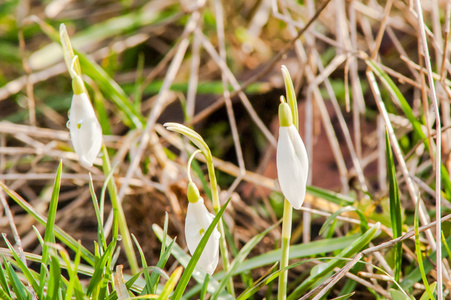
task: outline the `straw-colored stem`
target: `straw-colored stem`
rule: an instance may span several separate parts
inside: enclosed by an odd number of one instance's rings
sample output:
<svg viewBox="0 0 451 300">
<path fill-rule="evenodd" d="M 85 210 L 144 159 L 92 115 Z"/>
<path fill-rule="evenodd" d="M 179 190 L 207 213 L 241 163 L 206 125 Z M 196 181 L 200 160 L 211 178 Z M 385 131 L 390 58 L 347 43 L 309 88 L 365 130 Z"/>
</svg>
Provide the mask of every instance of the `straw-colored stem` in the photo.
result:
<svg viewBox="0 0 451 300">
<path fill-rule="evenodd" d="M 133 245 L 129 230 L 126 221 L 124 212 L 121 204 L 117 195 L 117 189 L 113 179 L 108 182 L 108 192 L 109 192 L 114 212 L 117 212 L 117 220 L 119 229 L 127 258 L 131 269 L 133 274 L 137 274 L 139 272 L 139 268 L 133 247 Z M 103 170 L 106 177 L 112 170 L 107 149 L 103 143 L 102 148 Z"/>
<path fill-rule="evenodd" d="M 288 200 L 284 199 L 283 219 L 282 224 L 282 234 L 281 245 L 282 253 L 280 263 L 280 269 L 287 267 L 289 263 L 289 249 L 291 236 L 292 214 L 292 207 Z M 284 270 L 280 275 L 279 279 L 278 294 L 278 300 L 282 300 L 286 299 L 287 287 L 288 275 L 288 271 Z"/>
</svg>

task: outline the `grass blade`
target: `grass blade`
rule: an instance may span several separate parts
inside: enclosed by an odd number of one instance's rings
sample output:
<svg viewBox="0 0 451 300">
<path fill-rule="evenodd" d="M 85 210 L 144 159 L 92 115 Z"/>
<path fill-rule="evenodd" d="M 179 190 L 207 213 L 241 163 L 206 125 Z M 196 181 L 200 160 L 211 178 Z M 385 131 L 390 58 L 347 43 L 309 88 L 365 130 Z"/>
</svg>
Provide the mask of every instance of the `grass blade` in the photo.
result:
<svg viewBox="0 0 451 300">
<path fill-rule="evenodd" d="M 396 172 L 390 143 L 389 138 L 387 132 L 385 135 L 386 145 L 387 161 L 387 165 L 389 185 L 389 193 L 390 197 L 389 201 L 390 205 L 390 214 L 391 222 L 393 233 L 393 239 L 397 238 L 402 235 L 402 228 L 403 222 L 401 209 L 402 211 L 401 202 L 399 196 L 399 189 L 396 177 Z M 402 243 L 396 243 L 394 246 L 394 278 L 397 283 L 400 278 L 401 273 L 402 257 Z"/>
</svg>

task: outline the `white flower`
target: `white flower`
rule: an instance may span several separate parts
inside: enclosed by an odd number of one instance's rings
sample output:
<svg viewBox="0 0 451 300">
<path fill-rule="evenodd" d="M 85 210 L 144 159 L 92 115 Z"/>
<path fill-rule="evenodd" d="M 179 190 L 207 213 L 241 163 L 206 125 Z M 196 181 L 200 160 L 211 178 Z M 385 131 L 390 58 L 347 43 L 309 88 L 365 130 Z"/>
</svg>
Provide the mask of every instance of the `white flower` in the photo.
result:
<svg viewBox="0 0 451 300">
<path fill-rule="evenodd" d="M 185 236 L 189 251 L 193 255 L 201 239 L 214 219 L 214 215 L 208 212 L 205 206 L 202 198 L 199 198 L 197 202 L 189 202 L 185 222 Z M 201 270 L 212 275 L 217 266 L 219 257 L 219 242 L 220 234 L 216 227 L 210 236 L 210 237 L 197 263 L 197 267 Z"/>
<path fill-rule="evenodd" d="M 100 150 L 102 143 L 102 129 L 97 119 L 92 105 L 86 92 L 78 93 L 74 93 L 69 114 L 69 126 L 71 139 L 74 149 L 78 156 L 81 164 L 86 167 L 91 167 Z"/>
<path fill-rule="evenodd" d="M 303 142 L 295 126 L 292 124 L 288 126 L 279 126 L 279 136 L 277 148 L 277 164 L 278 178 L 282 193 L 285 197 L 295 209 L 299 209 L 304 201 L 306 190 L 306 185 L 308 174 L 308 156 Z"/>
</svg>

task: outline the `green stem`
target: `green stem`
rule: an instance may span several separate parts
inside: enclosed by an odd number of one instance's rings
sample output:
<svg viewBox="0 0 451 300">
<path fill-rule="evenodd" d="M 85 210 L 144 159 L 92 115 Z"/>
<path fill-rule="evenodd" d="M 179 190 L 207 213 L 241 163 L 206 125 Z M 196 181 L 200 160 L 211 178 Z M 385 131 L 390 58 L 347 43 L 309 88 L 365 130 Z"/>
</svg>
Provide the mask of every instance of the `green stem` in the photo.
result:
<svg viewBox="0 0 451 300">
<path fill-rule="evenodd" d="M 282 224 L 282 237 L 281 242 L 282 254 L 280 264 L 280 269 L 287 267 L 289 263 L 289 249 L 291 236 L 292 214 L 292 207 L 288 200 L 284 199 L 283 219 Z M 280 275 L 279 279 L 278 296 L 278 300 L 282 300 L 286 299 L 287 289 L 288 274 L 288 270 L 284 270 Z"/>
<path fill-rule="evenodd" d="M 123 244 L 125 249 L 126 256 L 130 265 L 131 270 L 133 274 L 137 274 L 139 271 L 137 260 L 135 254 L 131 237 L 126 221 L 124 212 L 121 204 L 117 195 L 117 189 L 113 178 L 108 183 L 108 189 L 110 196 L 114 212 L 117 212 L 117 218 L 119 229 L 122 239 Z M 107 149 L 103 143 L 102 147 L 103 171 L 106 177 L 112 170 Z"/>
<path fill-rule="evenodd" d="M 212 157 L 210 152 L 206 157 L 207 165 L 211 187 L 213 207 L 215 214 L 219 213 L 220 208 L 219 195 L 217 182 Z M 224 272 L 227 273 L 230 266 L 228 258 L 228 253 L 223 222 L 222 217 L 218 224 L 218 230 L 220 233 L 220 239 L 219 244 L 222 260 Z M 234 297 L 235 297 L 233 278 L 231 277 L 228 282 L 227 285 L 228 292 Z"/>
</svg>

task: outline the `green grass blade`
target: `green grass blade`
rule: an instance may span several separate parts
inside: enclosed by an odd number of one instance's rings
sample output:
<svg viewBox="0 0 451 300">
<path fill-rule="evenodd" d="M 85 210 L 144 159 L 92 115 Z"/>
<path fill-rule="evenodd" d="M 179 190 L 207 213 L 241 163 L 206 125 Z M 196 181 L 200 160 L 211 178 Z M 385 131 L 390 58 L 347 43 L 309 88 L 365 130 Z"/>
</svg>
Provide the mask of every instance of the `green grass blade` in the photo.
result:
<svg viewBox="0 0 451 300">
<path fill-rule="evenodd" d="M 414 222 L 415 238 L 415 252 L 416 254 L 419 267 L 418 267 L 421 274 L 421 277 L 426 290 L 431 300 L 435 299 L 434 298 L 428 282 L 427 279 L 422 256 L 420 241 L 419 236 L 419 208 L 420 202 L 418 201 L 415 208 Z"/>
<path fill-rule="evenodd" d="M 355 201 L 355 199 L 349 196 L 338 193 L 337 193 L 330 191 L 317 187 L 311 186 L 307 186 L 306 191 L 307 189 L 307 193 L 313 196 L 321 198 L 333 203 L 337 204 L 341 206 L 345 206 L 352 205 Z"/>
<path fill-rule="evenodd" d="M 172 292 L 174 290 L 175 286 L 182 275 L 183 269 L 184 268 L 180 266 L 171 274 L 170 278 L 166 283 L 163 289 L 163 290 L 158 298 L 158 300 L 167 300 Z"/>
<path fill-rule="evenodd" d="M 145 257 L 144 253 L 138 241 L 134 235 L 132 234 L 131 234 L 133 241 L 134 241 L 140 255 L 142 268 L 143 270 L 147 269 L 148 266 Z M 144 277 L 146 284 L 143 290 L 142 294 L 144 294 L 148 293 L 148 288 L 149 290 L 151 285 L 150 276 L 148 272 L 142 272 L 144 273 Z"/>
<path fill-rule="evenodd" d="M 6 234 L 3 233 L 3 238 L 12 254 L 18 266 L 22 272 L 25 276 L 28 282 L 36 293 L 37 293 L 41 290 L 39 285 L 38 283 L 32 274 L 30 270 L 20 258 L 14 248 L 11 244 L 6 237 Z"/>
<path fill-rule="evenodd" d="M 111 258 L 113 252 L 116 246 L 116 240 L 113 240 L 109 245 L 106 250 L 104 254 L 102 255 L 100 259 L 98 259 L 94 267 L 94 273 L 88 285 L 87 292 L 86 294 L 89 296 L 93 293 L 94 289 L 99 285 L 100 285 L 105 272 L 106 271 L 110 274 L 110 270 L 106 268 L 106 266 L 108 262 Z"/>
<path fill-rule="evenodd" d="M 426 300 L 431 299 L 428 291 L 425 291 L 421 297 L 420 300 Z M 437 285 L 437 282 L 433 282 L 430 286 L 430 288 L 434 293 Z"/>
<path fill-rule="evenodd" d="M 14 191 L 12 190 L 2 182 L 0 180 L 0 187 L 23 209 L 30 215 L 34 217 L 40 224 L 45 226 L 48 220 L 38 212 L 26 201 Z M 66 245 L 70 248 L 75 251 L 78 249 L 78 242 L 74 239 L 67 233 L 63 230 L 57 226 L 54 226 L 55 236 Z M 94 266 L 94 257 L 85 247 L 81 247 L 82 256 L 86 261 L 90 265 Z"/>
<path fill-rule="evenodd" d="M 336 267 L 340 267 L 346 263 L 346 261 L 338 258 L 351 258 L 365 247 L 371 241 L 378 231 L 381 223 L 377 223 L 364 234 L 353 242 L 353 243 L 343 250 L 335 257 L 339 259 L 333 259 L 326 263 L 323 269 L 319 272 L 317 274 L 311 275 L 306 279 L 293 291 L 287 299 L 292 300 L 296 299 L 303 295 L 312 285 L 324 278 L 330 272 Z"/>
<path fill-rule="evenodd" d="M 400 237 L 402 234 L 402 227 L 403 223 L 402 216 L 402 211 L 401 202 L 399 196 L 399 189 L 396 177 L 396 171 L 395 167 L 389 137 L 386 131 L 385 137 L 386 145 L 387 161 L 387 165 L 389 185 L 389 193 L 390 197 L 389 201 L 390 207 L 390 216 L 393 233 L 393 239 Z M 402 242 L 394 244 L 394 278 L 397 283 L 400 278 L 401 274 L 402 258 Z"/>
<path fill-rule="evenodd" d="M 4 263 L 5 261 L 6 267 L 6 271 L 8 275 L 11 285 L 17 299 L 18 300 L 26 300 L 31 299 L 31 295 L 30 294 L 25 286 L 20 280 L 12 267 L 9 262 L 6 261 L 4 255 L 3 258 Z"/>
<path fill-rule="evenodd" d="M 38 293 L 39 298 L 43 298 L 43 292 L 45 284 L 47 280 L 47 273 L 46 271 L 47 265 L 50 259 L 50 248 L 49 243 L 55 243 L 55 237 L 54 228 L 59 196 L 61 184 L 62 165 L 62 161 L 60 161 L 57 170 L 52 193 L 51 199 L 49 204 L 48 213 L 45 232 L 44 237 L 44 242 L 42 245 L 42 259 L 40 277 L 40 283 L 41 289 Z"/>
<path fill-rule="evenodd" d="M 49 278 L 47 293 L 47 299 L 51 300 L 60 298 L 58 296 L 58 295 L 60 291 L 60 286 L 61 268 L 58 261 L 55 256 L 51 256 Z"/>
<path fill-rule="evenodd" d="M 261 233 L 257 235 L 248 241 L 243 247 L 235 258 L 233 262 L 231 263 L 230 268 L 221 281 L 219 287 L 210 299 L 215 300 L 219 297 L 220 292 L 224 289 L 229 280 L 233 274 L 233 273 L 243 262 L 252 249 L 259 243 L 268 232 L 272 230 L 276 227 L 280 225 L 280 221 L 275 224 L 271 226 Z"/>
<path fill-rule="evenodd" d="M 206 274 L 204 281 L 203 285 L 202 283 L 202 288 L 200 294 L 200 300 L 204 300 L 207 292 L 208 284 L 210 280 L 210 275 L 208 274 Z"/>
<path fill-rule="evenodd" d="M 94 188 L 91 174 L 89 172 L 89 186 L 91 197 L 92 200 L 97 221 L 97 227 L 98 241 L 100 246 L 101 244 L 101 249 L 106 249 L 107 242 L 106 241 L 104 232 L 103 227 L 103 219 L 101 215 L 98 200 L 94 190 Z"/>
<path fill-rule="evenodd" d="M 12 300 L 12 299 L 8 293 L 6 293 L 10 291 L 7 288 L 6 291 L 2 289 L 0 289 L 0 299 L 5 300 Z"/>
<path fill-rule="evenodd" d="M 415 132 L 423 141 L 425 145 L 433 156 L 433 152 L 430 148 L 429 141 L 426 136 L 421 127 L 422 123 L 419 122 L 417 117 L 413 113 L 412 109 L 407 101 L 399 89 L 388 75 L 388 74 L 378 67 L 376 63 L 370 60 L 364 60 L 367 64 L 379 78 L 382 82 L 388 91 L 397 98 L 401 105 L 402 110 L 409 121 L 412 125 Z M 451 182 L 449 173 L 445 165 L 442 162 L 440 169 L 443 183 L 446 193 L 448 200 L 451 200 Z"/>
<path fill-rule="evenodd" d="M 163 254 L 160 258 L 156 266 L 157 267 L 163 269 L 167 262 L 170 256 L 173 247 L 175 243 L 176 239 L 174 238 L 170 244 L 168 246 Z M 160 276 L 158 273 L 152 273 L 150 276 L 150 286 L 149 284 L 150 289 L 149 290 L 151 294 L 156 294 Z"/>
<path fill-rule="evenodd" d="M 199 244 L 192 256 L 185 270 L 175 291 L 172 299 L 177 300 L 181 298 L 191 277 L 198 260 L 210 236 L 218 223 L 230 201 L 230 198 L 222 207 L 221 209 L 215 217 L 199 243 Z"/>
<path fill-rule="evenodd" d="M 7 297 L 11 298 L 12 296 L 9 289 L 8 282 L 6 277 L 5 268 L 4 270 L 3 265 L 0 261 L 0 287 L 1 285 L 0 291 L 4 291 L 4 294 L 0 297 L 7 299 L 7 298 L 5 297 L 5 293 Z"/>
</svg>

